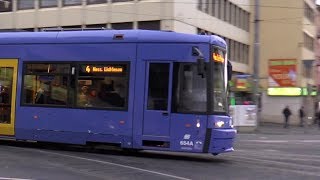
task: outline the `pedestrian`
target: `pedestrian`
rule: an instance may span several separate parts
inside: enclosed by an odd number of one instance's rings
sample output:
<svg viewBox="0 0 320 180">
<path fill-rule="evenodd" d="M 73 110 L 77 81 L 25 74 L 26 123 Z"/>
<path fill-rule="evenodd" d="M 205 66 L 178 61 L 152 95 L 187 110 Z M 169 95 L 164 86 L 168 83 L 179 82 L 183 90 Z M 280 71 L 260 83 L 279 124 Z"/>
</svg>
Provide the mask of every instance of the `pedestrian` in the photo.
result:
<svg viewBox="0 0 320 180">
<path fill-rule="evenodd" d="M 303 127 L 304 125 L 304 119 L 305 115 L 304 106 L 301 106 L 301 108 L 299 110 L 300 123 L 300 127 Z"/>
<path fill-rule="evenodd" d="M 289 106 L 286 106 L 283 110 L 282 112 L 284 116 L 285 120 L 284 124 L 284 128 L 287 128 L 288 127 L 289 119 L 290 115 L 291 117 L 291 112 L 289 108 Z"/>
</svg>

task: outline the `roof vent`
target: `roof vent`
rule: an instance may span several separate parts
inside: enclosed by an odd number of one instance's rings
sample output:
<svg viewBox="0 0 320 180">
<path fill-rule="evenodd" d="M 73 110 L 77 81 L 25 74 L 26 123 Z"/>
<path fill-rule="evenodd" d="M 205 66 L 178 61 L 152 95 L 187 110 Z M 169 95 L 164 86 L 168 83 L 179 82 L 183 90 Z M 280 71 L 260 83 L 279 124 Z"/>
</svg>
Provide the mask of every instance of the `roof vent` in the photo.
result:
<svg viewBox="0 0 320 180">
<path fill-rule="evenodd" d="M 122 34 L 115 34 L 113 37 L 114 40 L 123 40 L 124 39 L 124 35 Z"/>
</svg>

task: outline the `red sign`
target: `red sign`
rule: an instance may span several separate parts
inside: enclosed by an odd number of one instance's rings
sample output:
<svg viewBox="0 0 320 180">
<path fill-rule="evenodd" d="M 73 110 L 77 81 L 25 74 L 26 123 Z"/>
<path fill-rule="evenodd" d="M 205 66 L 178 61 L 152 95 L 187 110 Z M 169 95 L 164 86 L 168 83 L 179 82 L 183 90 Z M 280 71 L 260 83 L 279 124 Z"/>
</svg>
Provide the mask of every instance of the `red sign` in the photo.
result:
<svg viewBox="0 0 320 180">
<path fill-rule="evenodd" d="M 246 89 L 247 87 L 247 79 L 243 78 L 237 78 L 236 81 L 236 88 L 239 89 Z"/>
<path fill-rule="evenodd" d="M 297 61 L 296 59 L 273 59 L 269 60 L 269 77 L 268 79 L 269 87 L 292 87 L 296 86 L 297 77 L 297 73 L 296 69 Z"/>
</svg>

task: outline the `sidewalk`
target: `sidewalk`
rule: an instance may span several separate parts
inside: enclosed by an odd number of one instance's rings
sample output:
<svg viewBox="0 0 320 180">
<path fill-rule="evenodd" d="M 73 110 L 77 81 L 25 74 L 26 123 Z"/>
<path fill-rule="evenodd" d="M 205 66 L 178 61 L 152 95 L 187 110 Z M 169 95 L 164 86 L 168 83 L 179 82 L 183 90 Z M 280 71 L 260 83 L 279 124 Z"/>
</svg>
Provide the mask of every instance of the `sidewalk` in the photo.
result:
<svg viewBox="0 0 320 180">
<path fill-rule="evenodd" d="M 295 134 L 313 134 L 320 135 L 320 130 L 318 127 L 318 125 L 315 125 L 313 124 L 308 127 L 307 126 L 303 127 L 297 126 L 292 125 L 287 128 L 283 128 L 283 126 L 282 124 L 264 123 L 260 125 L 253 133 L 264 134 L 287 135 L 290 134 L 294 135 Z"/>
</svg>

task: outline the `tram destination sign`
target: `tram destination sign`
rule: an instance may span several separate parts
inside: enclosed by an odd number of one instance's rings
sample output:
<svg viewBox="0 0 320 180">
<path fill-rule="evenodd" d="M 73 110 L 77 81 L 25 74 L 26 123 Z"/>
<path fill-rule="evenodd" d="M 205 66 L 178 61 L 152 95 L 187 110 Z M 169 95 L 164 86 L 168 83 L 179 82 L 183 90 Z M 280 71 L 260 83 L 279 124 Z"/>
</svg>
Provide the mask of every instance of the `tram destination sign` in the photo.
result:
<svg viewBox="0 0 320 180">
<path fill-rule="evenodd" d="M 126 72 L 126 65 L 124 64 L 90 64 L 91 65 L 85 64 L 87 65 L 81 65 L 81 66 L 80 70 L 81 74 L 93 74 L 91 73 L 97 74 L 101 74 L 105 73 L 112 74 L 122 74 Z"/>
</svg>

